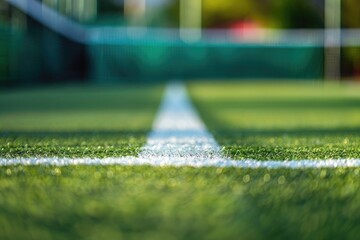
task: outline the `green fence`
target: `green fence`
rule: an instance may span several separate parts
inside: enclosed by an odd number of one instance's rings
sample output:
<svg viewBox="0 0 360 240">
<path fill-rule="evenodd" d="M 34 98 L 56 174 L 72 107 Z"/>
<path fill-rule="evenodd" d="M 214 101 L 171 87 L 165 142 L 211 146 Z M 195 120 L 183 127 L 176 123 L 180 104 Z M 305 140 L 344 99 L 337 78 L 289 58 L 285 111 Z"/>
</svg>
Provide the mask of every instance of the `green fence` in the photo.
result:
<svg viewBox="0 0 360 240">
<path fill-rule="evenodd" d="M 1 29 L 0 46 L 0 78 L 2 83 L 7 82 L 25 84 L 83 79 L 98 83 L 135 81 L 140 82 L 159 81 L 171 79 L 233 78 L 242 79 L 256 78 L 267 79 L 315 79 L 323 77 L 323 48 L 309 45 L 286 45 L 275 44 L 271 45 L 249 44 L 218 44 L 203 42 L 188 44 L 177 41 L 162 41 L 142 39 L 138 40 L 107 43 L 96 43 L 82 44 L 73 42 L 36 23 L 24 32 L 13 33 Z"/>
<path fill-rule="evenodd" d="M 0 82 L 2 83 L 6 83 L 4 82 L 9 81 L 9 76 L 10 58 L 10 51 L 9 51 L 11 40 L 11 33 L 8 29 L 4 27 L 0 27 Z"/>
<path fill-rule="evenodd" d="M 333 34 L 324 29 L 306 30 L 285 30 L 265 29 L 253 43 L 244 43 L 247 38 L 246 32 L 227 30 L 202 30 L 202 41 L 187 43 L 180 40 L 178 30 L 174 29 L 134 28 L 104 26 L 100 24 L 86 25 L 74 21 L 51 8 L 48 8 L 39 1 L 31 0 L 7 0 L 11 6 L 23 12 L 27 19 L 26 29 L 22 31 L 17 31 L 6 29 L 0 29 L 0 82 L 13 84 L 81 80 L 99 83 L 136 81 L 140 82 L 159 81 L 174 79 L 209 79 L 213 78 L 260 79 L 322 79 L 324 75 L 324 48 L 329 47 L 341 47 L 341 65 L 342 76 L 348 76 L 353 73 L 360 74 L 359 62 L 360 30 L 342 30 L 341 41 L 328 41 Z"/>
<path fill-rule="evenodd" d="M 251 78 L 274 79 L 282 78 L 293 79 L 314 79 L 323 77 L 323 49 L 315 46 L 298 45 L 294 46 L 280 45 L 219 44 L 205 43 L 200 43 L 188 44 L 176 42 L 172 43 L 154 42 L 148 42 L 136 42 L 116 44 L 93 44 L 87 46 L 91 65 L 90 70 L 90 78 L 98 82 L 103 82 L 126 81 L 127 79 L 143 81 L 152 81 L 156 79 L 167 79 L 232 78 Z"/>
<path fill-rule="evenodd" d="M 88 61 L 86 57 L 85 46 L 74 42 L 52 31 L 33 20 L 29 20 L 27 29 L 20 29 L 16 30 L 8 28 L 2 28 L 0 31 L 0 80 L 2 85 L 29 85 L 39 83 L 61 82 L 65 81 L 80 80 L 86 78 Z"/>
<path fill-rule="evenodd" d="M 33 20 L 28 20 L 28 29 L 20 31 L 1 30 L 0 45 L 0 75 L 2 83 L 21 84 L 26 84 L 80 80 L 89 81 L 96 83 L 125 82 L 133 81 L 140 82 L 161 81 L 175 79 L 197 79 L 226 78 L 247 79 L 251 78 L 266 79 L 318 79 L 323 78 L 323 48 L 317 45 L 305 44 L 249 44 L 203 41 L 192 43 L 185 43 L 177 39 L 164 41 L 147 35 L 137 39 L 130 39 L 125 36 L 109 41 L 104 35 L 99 42 L 89 40 L 82 43 L 75 42 L 45 27 Z"/>
<path fill-rule="evenodd" d="M 82 79 L 99 83 L 136 81 L 140 82 L 159 81 L 173 79 L 232 78 L 243 79 L 255 78 L 268 79 L 312 79 L 323 78 L 324 60 L 323 41 L 315 38 L 311 41 L 307 41 L 309 36 L 302 34 L 300 40 L 295 37 L 288 38 L 285 34 L 269 41 L 258 41 L 258 43 L 245 43 L 231 37 L 227 31 L 203 31 L 203 40 L 191 43 L 186 43 L 180 40 L 178 29 L 158 29 L 120 28 L 104 26 L 91 27 L 75 22 L 50 8 L 46 8 L 38 1 L 29 1 L 30 6 L 19 0 L 10 0 L 11 4 L 25 13 L 27 17 L 27 27 L 21 31 L 1 30 L 0 41 L 0 76 L 2 82 L 7 81 L 14 84 L 52 82 Z"/>
</svg>

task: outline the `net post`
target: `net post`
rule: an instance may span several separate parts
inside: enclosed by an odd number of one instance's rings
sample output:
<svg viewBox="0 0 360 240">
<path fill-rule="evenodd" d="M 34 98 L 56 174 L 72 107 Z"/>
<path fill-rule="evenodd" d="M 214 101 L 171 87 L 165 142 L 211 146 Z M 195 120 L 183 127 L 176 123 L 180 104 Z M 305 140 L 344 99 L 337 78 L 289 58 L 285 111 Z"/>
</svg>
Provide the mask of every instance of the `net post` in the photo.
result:
<svg viewBox="0 0 360 240">
<path fill-rule="evenodd" d="M 186 42 L 195 42 L 201 40 L 202 36 L 202 0 L 180 0 L 180 39 Z"/>
</svg>

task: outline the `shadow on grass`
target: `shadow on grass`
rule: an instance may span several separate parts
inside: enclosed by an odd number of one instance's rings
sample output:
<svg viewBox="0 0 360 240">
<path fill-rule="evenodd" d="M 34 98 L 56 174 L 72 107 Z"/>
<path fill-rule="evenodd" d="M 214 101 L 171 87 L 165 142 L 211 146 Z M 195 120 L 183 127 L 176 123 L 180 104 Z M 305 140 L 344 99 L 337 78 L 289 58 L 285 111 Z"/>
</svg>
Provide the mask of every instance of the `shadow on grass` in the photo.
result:
<svg viewBox="0 0 360 240">
<path fill-rule="evenodd" d="M 286 129 L 250 129 L 246 128 L 233 130 L 218 130 L 213 132 L 216 136 L 223 137 L 245 137 L 249 136 L 268 137 L 272 136 L 276 137 L 281 136 L 297 136 L 301 137 L 314 136 L 322 137 L 320 136 L 327 136 L 350 135 L 360 135 L 360 127 L 343 127 L 341 128 L 308 128 Z"/>
<path fill-rule="evenodd" d="M 142 137 L 147 136 L 150 130 L 134 130 L 130 131 L 120 130 L 93 130 L 89 131 L 85 130 L 79 131 L 57 131 L 0 131 L 0 137 L 3 138 L 26 137 L 24 138 L 83 138 L 92 137 L 109 138 L 124 137 L 128 136 L 135 137 Z"/>
<path fill-rule="evenodd" d="M 331 98 L 323 98 L 293 99 L 265 99 L 247 100 L 246 99 L 239 101 L 230 100 L 228 101 L 224 100 L 211 102 L 212 103 L 207 106 L 212 108 L 229 109 L 293 109 L 322 109 L 352 109 L 360 107 L 360 99 L 356 98 L 337 99 Z"/>
<path fill-rule="evenodd" d="M 9 103 L 7 107 L 3 106 L 2 110 L 0 110 L 0 113 L 19 112 L 17 111 L 26 112 L 37 112 L 35 113 L 44 112 L 71 111 L 75 112 L 78 111 L 106 111 L 123 112 L 142 111 L 146 111 L 150 109 L 155 109 L 159 104 L 157 100 L 138 101 L 130 100 L 126 99 L 122 101 L 113 101 L 105 102 L 97 101 L 94 99 L 90 101 L 85 100 L 81 102 L 77 101 L 72 102 L 68 101 L 59 102 L 55 101 L 51 101 L 40 103 L 42 100 L 19 103 Z"/>
<path fill-rule="evenodd" d="M 70 111 L 129 111 L 138 110 L 143 111 L 149 109 L 156 109 L 160 102 L 162 94 L 162 89 L 156 86 L 137 87 L 133 86 L 122 87 L 120 86 L 97 88 L 87 86 L 80 88 L 63 88 L 35 89 L 23 91 L 17 91 L 6 93 L 0 95 L 0 113 L 17 112 L 25 112 Z"/>
</svg>

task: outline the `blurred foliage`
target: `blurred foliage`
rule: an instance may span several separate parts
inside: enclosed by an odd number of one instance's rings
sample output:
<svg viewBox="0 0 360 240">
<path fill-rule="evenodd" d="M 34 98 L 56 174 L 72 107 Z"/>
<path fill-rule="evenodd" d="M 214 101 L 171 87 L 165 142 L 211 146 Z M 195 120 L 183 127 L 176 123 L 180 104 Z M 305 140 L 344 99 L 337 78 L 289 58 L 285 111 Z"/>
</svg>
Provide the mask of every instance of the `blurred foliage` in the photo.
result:
<svg viewBox="0 0 360 240">
<path fill-rule="evenodd" d="M 211 0 L 203 0 L 203 21 L 205 27 L 217 27 L 229 24 L 230 23 L 241 20 L 246 19 L 258 20 L 260 18 L 262 9 L 260 6 L 259 1 L 247 1 L 229 0 L 225 1 Z"/>
<path fill-rule="evenodd" d="M 279 0 L 275 1 L 267 0 L 244 0 L 240 1 L 236 0 L 225 0 L 221 1 L 215 0 L 203 0 L 203 27 L 220 27 L 229 26 L 233 23 L 244 20 L 249 20 L 257 22 L 266 27 L 295 28 L 316 28 L 323 27 L 323 15 L 322 10 L 316 8 L 312 1 L 308 0 Z M 173 2 L 170 12 L 172 20 L 179 18 L 179 14 L 174 14 L 179 11 L 179 0 Z"/>
<path fill-rule="evenodd" d="M 9 19 L 8 8 L 8 4 L 5 2 L 1 1 L 0 4 L 0 26 L 7 24 L 8 24 Z"/>
<path fill-rule="evenodd" d="M 357 0 L 342 0 L 342 26 L 346 28 L 360 28 L 360 12 L 359 1 Z M 345 66 L 349 69 L 347 70 L 355 73 L 355 74 L 359 72 L 360 70 L 360 49 L 358 46 L 357 48 L 354 47 L 350 48 L 346 48 L 344 49 L 344 53 L 345 61 L 350 61 L 345 64 L 351 66 Z"/>
<path fill-rule="evenodd" d="M 115 12 L 119 12 L 119 13 L 123 12 L 123 7 L 119 5 L 115 4 L 114 3 L 114 2 L 107 0 L 102 0 L 98 1 L 98 11 L 102 13 Z"/>
<path fill-rule="evenodd" d="M 360 74 L 360 47 L 349 47 L 343 49 L 344 62 L 343 65 L 345 69 L 343 70 L 345 71 L 344 73 L 345 75 L 354 74 L 356 75 Z"/>
<path fill-rule="evenodd" d="M 359 1 L 357 0 L 342 0 L 342 23 L 343 27 L 348 28 L 360 28 L 360 12 Z"/>
<path fill-rule="evenodd" d="M 270 18 L 273 17 L 275 22 L 277 26 L 284 28 L 320 28 L 324 26 L 324 23 L 321 11 L 317 9 L 312 5 L 310 1 L 298 0 L 278 0 L 276 1 L 272 1 L 272 5 L 269 14 L 268 12 Z"/>
<path fill-rule="evenodd" d="M 240 1 L 236 0 L 225 0 L 221 1 L 215 0 L 203 0 L 203 27 L 208 28 L 229 27 L 235 23 L 244 20 L 257 22 L 261 26 L 275 28 L 324 28 L 324 1 L 306 0 L 244 0 Z M 358 0 L 342 0 L 342 25 L 346 28 L 360 28 L 360 9 L 358 6 Z M 352 75 L 360 71 L 360 48 L 343 48 L 343 73 L 346 75 Z M 174 26 L 178 26 L 179 16 L 179 0 L 175 0 L 169 11 L 169 17 Z"/>
</svg>

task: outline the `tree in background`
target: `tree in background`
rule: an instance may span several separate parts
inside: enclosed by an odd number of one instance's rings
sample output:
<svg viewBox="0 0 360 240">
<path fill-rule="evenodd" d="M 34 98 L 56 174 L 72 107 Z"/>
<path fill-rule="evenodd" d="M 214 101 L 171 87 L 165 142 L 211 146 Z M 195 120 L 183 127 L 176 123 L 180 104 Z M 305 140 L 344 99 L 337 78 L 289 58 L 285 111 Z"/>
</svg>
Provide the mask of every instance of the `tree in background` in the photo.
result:
<svg viewBox="0 0 360 240">
<path fill-rule="evenodd" d="M 203 28 L 209 28 L 224 27 L 231 26 L 233 22 L 243 21 L 243 20 L 256 22 L 265 27 L 284 28 L 320 28 L 324 26 L 323 15 L 323 9 L 317 7 L 317 6 L 314 2 L 315 0 L 237 0 L 203 0 Z M 174 25 L 177 26 L 179 21 L 179 0 L 174 0 L 168 10 L 168 17 Z"/>
<path fill-rule="evenodd" d="M 358 0 L 342 0 L 342 28 L 360 28 L 360 9 Z M 343 66 L 344 70 L 344 73 L 348 75 L 348 74 L 360 76 L 360 47 L 353 47 L 349 48 L 344 48 L 343 57 L 344 55 L 344 62 Z"/>
<path fill-rule="evenodd" d="M 248 0 L 241 0 L 243 1 L 235 0 L 202 0 L 202 28 L 211 28 L 226 27 L 237 21 L 246 19 L 247 20 L 253 20 L 260 21 L 262 15 L 258 6 L 260 1 Z M 180 0 L 174 0 L 168 7 L 167 11 L 166 9 L 168 19 L 170 24 L 175 27 L 179 26 L 180 10 Z"/>
<path fill-rule="evenodd" d="M 102 0 L 98 1 L 98 10 L 101 14 L 116 13 L 122 13 L 123 11 L 123 5 L 119 3 L 117 2 L 119 1 Z"/>
<path fill-rule="evenodd" d="M 345 28 L 360 28 L 360 12 L 359 1 L 357 0 L 342 0 L 342 26 Z"/>
<path fill-rule="evenodd" d="M 203 27 L 207 28 L 218 27 L 224 27 L 228 26 L 237 21 L 244 20 L 248 20 L 262 22 L 263 18 L 262 9 L 259 1 L 247 0 L 243 1 L 233 0 L 221 0 L 223 1 L 215 0 L 203 0 Z"/>
<path fill-rule="evenodd" d="M 313 1 L 305 0 L 275 0 L 277 1 L 272 1 L 270 12 L 267 13 L 270 19 L 274 19 L 273 20 L 276 26 L 283 28 L 324 28 L 323 12 L 321 8 L 316 8 Z"/>
</svg>

